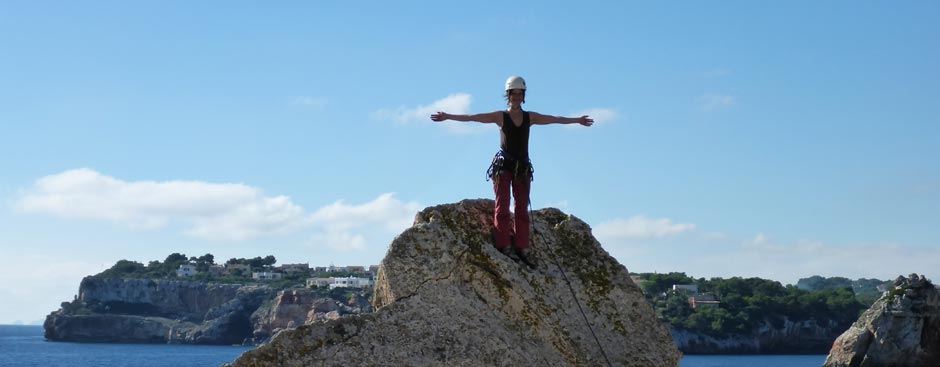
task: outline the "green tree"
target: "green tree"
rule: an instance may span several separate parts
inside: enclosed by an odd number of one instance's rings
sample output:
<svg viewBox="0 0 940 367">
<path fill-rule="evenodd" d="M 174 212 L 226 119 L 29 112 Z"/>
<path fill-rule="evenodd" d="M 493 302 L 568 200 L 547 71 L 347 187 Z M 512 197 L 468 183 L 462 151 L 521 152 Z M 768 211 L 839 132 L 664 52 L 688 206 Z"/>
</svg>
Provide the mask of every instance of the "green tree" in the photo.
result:
<svg viewBox="0 0 940 367">
<path fill-rule="evenodd" d="M 672 289 L 672 286 L 678 284 L 693 284 L 696 282 L 684 273 L 679 273 L 673 272 L 671 273 L 662 274 L 656 273 L 642 273 L 638 275 L 645 281 L 640 285 L 648 297 L 654 297 L 667 291 Z"/>
<path fill-rule="evenodd" d="M 110 268 L 97 275 L 97 276 L 107 278 L 134 278 L 143 275 L 146 271 L 144 265 L 138 262 L 126 260 L 120 260 Z"/>
</svg>

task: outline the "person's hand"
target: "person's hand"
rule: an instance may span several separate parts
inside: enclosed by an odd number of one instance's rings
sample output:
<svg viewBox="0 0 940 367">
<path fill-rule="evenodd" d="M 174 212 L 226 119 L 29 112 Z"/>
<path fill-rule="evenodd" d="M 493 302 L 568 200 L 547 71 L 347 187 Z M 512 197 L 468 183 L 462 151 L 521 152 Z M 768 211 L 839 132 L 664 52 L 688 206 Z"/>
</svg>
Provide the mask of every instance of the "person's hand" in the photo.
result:
<svg viewBox="0 0 940 367">
<path fill-rule="evenodd" d="M 440 112 L 440 111 L 430 116 L 431 120 L 437 122 L 443 121 L 448 119 L 446 113 L 444 112 Z"/>
<path fill-rule="evenodd" d="M 588 115 L 584 115 L 580 117 L 579 125 L 580 124 L 584 126 L 589 126 L 593 125 L 594 121 L 593 119 L 589 118 L 589 116 Z"/>
</svg>

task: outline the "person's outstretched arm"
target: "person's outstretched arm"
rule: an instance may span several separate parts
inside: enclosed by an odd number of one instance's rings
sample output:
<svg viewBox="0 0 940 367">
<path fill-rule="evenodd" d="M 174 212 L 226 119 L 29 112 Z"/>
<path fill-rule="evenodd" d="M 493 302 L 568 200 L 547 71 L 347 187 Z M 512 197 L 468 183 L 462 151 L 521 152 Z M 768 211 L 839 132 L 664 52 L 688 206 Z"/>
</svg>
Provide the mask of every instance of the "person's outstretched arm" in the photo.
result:
<svg viewBox="0 0 940 367">
<path fill-rule="evenodd" d="M 535 125 L 560 124 L 570 124 L 577 123 L 586 126 L 590 126 L 595 122 L 587 114 L 579 117 L 565 117 L 546 115 L 540 114 L 536 112 L 529 112 L 531 123 Z"/>
<path fill-rule="evenodd" d="M 484 113 L 468 115 L 456 115 L 443 112 L 438 112 L 430 116 L 431 120 L 438 122 L 447 120 L 464 121 L 471 121 L 485 123 L 491 123 L 502 124 L 502 113 L 499 111 L 488 113 Z"/>
</svg>

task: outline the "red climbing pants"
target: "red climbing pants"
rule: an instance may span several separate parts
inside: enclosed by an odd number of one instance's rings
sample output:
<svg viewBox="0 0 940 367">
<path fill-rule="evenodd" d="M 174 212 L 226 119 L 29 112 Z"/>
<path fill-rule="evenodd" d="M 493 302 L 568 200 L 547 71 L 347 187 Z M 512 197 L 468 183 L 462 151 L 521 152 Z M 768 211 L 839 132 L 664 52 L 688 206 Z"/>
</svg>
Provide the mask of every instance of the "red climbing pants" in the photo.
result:
<svg viewBox="0 0 940 367">
<path fill-rule="evenodd" d="M 527 249 L 529 245 L 529 230 L 530 220 L 527 208 L 531 181 L 528 176 L 516 177 L 511 173 L 502 172 L 493 178 L 494 189 L 496 198 L 495 203 L 494 225 L 496 230 L 495 241 L 495 246 L 500 249 L 504 248 L 512 243 L 517 249 Z M 514 204 L 514 216 L 510 212 L 510 188 L 511 188 Z M 514 241 L 510 241 L 511 230 L 514 230 Z"/>
</svg>

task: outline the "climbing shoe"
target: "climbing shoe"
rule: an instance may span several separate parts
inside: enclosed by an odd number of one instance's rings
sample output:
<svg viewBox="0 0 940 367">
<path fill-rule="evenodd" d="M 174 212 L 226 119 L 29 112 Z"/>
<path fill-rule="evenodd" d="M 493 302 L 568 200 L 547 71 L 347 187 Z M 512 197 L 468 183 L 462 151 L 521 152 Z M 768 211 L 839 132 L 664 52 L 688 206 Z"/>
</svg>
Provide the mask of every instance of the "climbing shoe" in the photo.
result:
<svg viewBox="0 0 940 367">
<path fill-rule="evenodd" d="M 533 269 L 537 268 L 537 263 L 530 249 L 517 249 L 516 254 L 521 262 L 522 262 L 528 266 Z"/>
<path fill-rule="evenodd" d="M 501 254 L 506 255 L 510 260 L 515 261 L 519 261 L 519 259 L 516 255 L 515 251 L 512 250 L 512 246 L 508 246 L 501 248 L 497 248 Z"/>
</svg>

